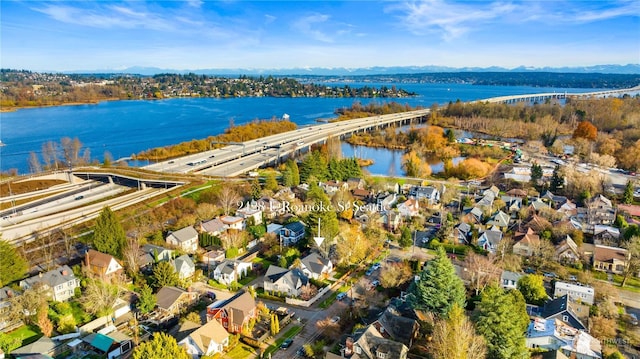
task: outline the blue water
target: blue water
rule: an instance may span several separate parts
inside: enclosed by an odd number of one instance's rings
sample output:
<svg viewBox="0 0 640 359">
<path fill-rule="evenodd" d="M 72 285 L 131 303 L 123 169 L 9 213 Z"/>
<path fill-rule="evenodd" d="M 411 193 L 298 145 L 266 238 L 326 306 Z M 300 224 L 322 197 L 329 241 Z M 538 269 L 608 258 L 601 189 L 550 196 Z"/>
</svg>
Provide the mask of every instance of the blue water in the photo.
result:
<svg viewBox="0 0 640 359">
<path fill-rule="evenodd" d="M 14 112 L 0 113 L 0 139 L 6 146 L 0 146 L 0 172 L 15 168 L 19 174 L 28 173 L 28 158 L 31 151 L 40 155 L 42 144 L 48 141 L 59 142 L 62 137 L 77 137 L 91 153 L 91 158 L 100 161 L 107 150 L 116 160 L 147 149 L 220 134 L 231 123 L 240 124 L 257 119 L 281 118 L 285 113 L 290 115 L 290 119 L 300 125 L 313 124 L 317 119 L 335 117 L 334 110 L 343 107 L 350 107 L 356 100 L 363 104 L 389 102 L 393 99 L 328 98 L 235 98 L 231 99 L 191 98 L 161 100 L 112 101 L 91 105 L 81 105 L 28 109 L 22 109 Z M 396 99 L 398 103 L 428 107 L 435 103 L 442 104 L 457 100 L 468 101 L 506 95 L 553 92 L 590 92 L 594 89 L 539 88 L 520 86 L 475 86 L 467 84 L 394 84 L 398 87 L 418 93 L 417 97 Z M 384 85 L 390 87 L 393 83 L 349 83 L 351 87 Z"/>
</svg>

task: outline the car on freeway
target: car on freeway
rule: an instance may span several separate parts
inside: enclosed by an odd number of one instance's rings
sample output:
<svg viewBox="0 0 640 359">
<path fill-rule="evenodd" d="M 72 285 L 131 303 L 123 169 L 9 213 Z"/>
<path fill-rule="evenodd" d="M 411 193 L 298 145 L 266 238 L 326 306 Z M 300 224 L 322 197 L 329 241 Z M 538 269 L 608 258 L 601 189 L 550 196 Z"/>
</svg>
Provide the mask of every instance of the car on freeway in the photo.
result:
<svg viewBox="0 0 640 359">
<path fill-rule="evenodd" d="M 280 348 L 285 350 L 290 347 L 293 343 L 293 339 L 289 338 L 287 339 L 285 339 L 280 346 Z"/>
<path fill-rule="evenodd" d="M 84 196 L 82 195 L 75 197 L 75 200 L 80 200 L 84 198 Z"/>
</svg>

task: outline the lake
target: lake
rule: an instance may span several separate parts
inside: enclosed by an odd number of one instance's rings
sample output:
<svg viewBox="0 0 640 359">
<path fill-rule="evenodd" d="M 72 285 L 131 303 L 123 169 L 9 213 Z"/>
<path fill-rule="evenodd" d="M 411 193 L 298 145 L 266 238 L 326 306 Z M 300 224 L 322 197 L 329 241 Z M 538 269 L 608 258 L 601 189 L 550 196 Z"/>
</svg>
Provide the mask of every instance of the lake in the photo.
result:
<svg viewBox="0 0 640 359">
<path fill-rule="evenodd" d="M 0 113 L 0 141 L 6 145 L 0 147 L 0 172 L 16 168 L 19 174 L 28 173 L 28 158 L 31 151 L 40 156 L 42 145 L 49 140 L 59 142 L 62 137 L 77 137 L 90 152 L 90 158 L 102 161 L 104 153 L 108 151 L 117 159 L 148 149 L 206 137 L 221 133 L 230 123 L 241 124 L 257 119 L 281 118 L 285 114 L 290 115 L 290 120 L 300 125 L 314 124 L 317 119 L 335 117 L 333 110 L 344 107 L 350 107 L 356 100 L 363 104 L 395 101 L 403 104 L 428 107 L 435 103 L 442 104 L 457 100 L 468 101 L 507 95 L 554 92 L 591 92 L 595 89 L 538 88 L 522 86 L 476 86 L 469 84 L 405 84 L 383 83 L 348 83 L 351 87 L 368 86 L 395 86 L 418 93 L 417 97 L 394 99 L 334 98 L 250 98 L 215 99 L 211 98 L 186 98 L 159 100 L 108 101 L 97 104 L 24 109 L 13 112 Z"/>
</svg>

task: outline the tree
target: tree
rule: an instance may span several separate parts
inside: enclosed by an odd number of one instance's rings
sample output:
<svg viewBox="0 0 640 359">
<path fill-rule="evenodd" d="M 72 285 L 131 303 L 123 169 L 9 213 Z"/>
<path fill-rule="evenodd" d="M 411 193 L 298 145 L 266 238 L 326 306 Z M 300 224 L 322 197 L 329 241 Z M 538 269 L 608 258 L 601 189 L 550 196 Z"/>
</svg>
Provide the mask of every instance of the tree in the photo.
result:
<svg viewBox="0 0 640 359">
<path fill-rule="evenodd" d="M 190 359 L 191 357 L 187 352 L 185 348 L 178 345 L 175 338 L 168 334 L 159 332 L 154 335 L 152 340 L 140 344 L 133 352 L 132 359 L 165 359 L 169 358 L 178 359 Z"/>
<path fill-rule="evenodd" d="M 617 325 L 615 319 L 609 318 L 601 315 L 597 315 L 589 318 L 590 322 L 590 334 L 599 340 L 603 341 L 607 339 L 611 339 L 615 338 Z"/>
<path fill-rule="evenodd" d="M 38 309 L 37 314 L 37 324 L 43 334 L 48 337 L 51 337 L 53 330 L 53 325 L 51 321 L 48 316 L 48 311 L 49 307 L 46 301 L 42 301 Z"/>
<path fill-rule="evenodd" d="M 411 268 L 408 263 L 404 262 L 384 262 L 381 267 L 379 277 L 381 285 L 385 288 L 395 288 L 403 286 L 406 283 L 413 278 L 413 274 Z"/>
<path fill-rule="evenodd" d="M 259 199 L 261 197 L 262 191 L 259 181 L 256 177 L 251 180 L 250 187 L 250 194 L 252 199 L 255 200 Z"/>
<path fill-rule="evenodd" d="M 152 290 L 147 284 L 143 284 L 142 288 L 140 288 L 138 296 L 138 301 L 136 305 L 137 308 L 140 313 L 144 314 L 148 313 L 154 309 L 157 301 L 155 294 L 153 294 Z"/>
<path fill-rule="evenodd" d="M 292 182 L 290 186 L 296 186 L 300 184 L 300 174 L 299 169 L 297 164 L 294 160 L 290 159 L 288 159 L 285 164 L 287 169 L 288 169 L 291 174 L 291 180 Z"/>
<path fill-rule="evenodd" d="M 3 332 L 0 332 L 0 348 L 5 354 L 9 354 L 14 350 L 18 348 L 22 345 L 22 340 L 20 337 L 16 336 L 11 336 Z"/>
<path fill-rule="evenodd" d="M 325 243 L 332 241 L 339 232 L 339 225 L 336 213 L 329 199 L 322 189 L 316 183 L 311 183 L 309 190 L 307 193 L 307 201 L 313 209 L 309 214 L 308 219 L 309 228 L 317 231 L 318 225 L 318 221 L 320 221 L 320 236 L 325 238 Z"/>
<path fill-rule="evenodd" d="M 279 321 L 278 317 L 274 312 L 271 316 L 270 323 L 270 329 L 272 336 L 274 336 L 279 333 L 280 329 Z"/>
<path fill-rule="evenodd" d="M 202 319 L 199 313 L 194 311 L 195 312 L 190 312 L 186 315 L 185 320 L 198 324 L 202 325 Z"/>
<path fill-rule="evenodd" d="M 422 178 L 427 177 L 432 173 L 431 169 L 428 163 L 425 163 L 418 155 L 414 149 L 402 156 L 402 167 L 408 177 L 418 177 Z"/>
<path fill-rule="evenodd" d="M 462 281 L 456 274 L 454 266 L 446 255 L 445 249 L 439 247 L 435 258 L 427 263 L 425 268 L 421 273 L 418 281 L 413 282 L 409 290 L 409 302 L 413 308 L 430 311 L 443 316 L 449 313 L 454 304 L 464 307 L 466 298 L 464 285 Z"/>
<path fill-rule="evenodd" d="M 226 216 L 230 213 L 233 208 L 237 208 L 240 198 L 235 188 L 235 186 L 229 183 L 223 183 L 221 191 L 218 193 L 217 198 L 218 204 L 223 210 Z"/>
<path fill-rule="evenodd" d="M 122 258 L 123 252 L 126 245 L 126 236 L 123 228 L 115 213 L 111 211 L 109 207 L 105 206 L 97 219 L 94 227 L 93 242 L 95 249 L 101 252 L 110 254 L 118 258 Z"/>
<path fill-rule="evenodd" d="M 496 265 L 494 259 L 472 252 L 465 257 L 464 264 L 464 273 L 470 284 L 471 289 L 475 290 L 477 296 L 488 284 L 497 282 L 500 276 L 499 269 Z"/>
<path fill-rule="evenodd" d="M 621 287 L 624 287 L 629 277 L 637 274 L 640 270 L 640 236 L 636 235 L 627 240 L 623 245 L 628 251 L 627 260 L 625 265 L 623 279 L 621 283 Z"/>
<path fill-rule="evenodd" d="M 634 203 L 633 202 L 634 196 L 633 197 L 634 191 L 634 186 L 631 180 L 628 180 L 626 184 L 625 189 L 623 195 L 623 203 L 628 204 Z"/>
<path fill-rule="evenodd" d="M 412 246 L 413 244 L 413 239 L 410 228 L 406 226 L 403 226 L 401 230 L 401 234 L 400 238 L 398 242 L 401 247 L 403 248 L 407 248 Z"/>
<path fill-rule="evenodd" d="M 517 288 L 523 296 L 526 302 L 530 304 L 541 305 L 545 302 L 548 296 L 544 287 L 543 277 L 540 275 L 529 274 L 523 276 L 518 280 L 517 284 Z"/>
<path fill-rule="evenodd" d="M 521 359 L 528 358 L 529 354 L 525 344 L 524 334 L 529 324 L 529 317 L 526 310 L 526 305 L 521 293 L 513 290 L 506 291 L 496 286 L 488 286 L 482 293 L 480 302 L 477 306 L 478 312 L 476 323 L 476 328 L 479 334 L 483 335 L 487 343 L 487 357 L 494 359 Z"/>
<path fill-rule="evenodd" d="M 367 255 L 371 253 L 371 249 L 376 246 L 374 240 L 363 233 L 359 225 L 341 224 L 340 227 L 340 233 L 336 239 L 336 252 L 340 266 L 346 266 L 344 267 L 360 263 L 367 258 Z"/>
<path fill-rule="evenodd" d="M 28 268 L 27 262 L 23 256 L 18 252 L 14 246 L 0 237 L 0 287 L 3 287 L 8 284 L 24 277 Z"/>
<path fill-rule="evenodd" d="M 554 169 L 550 182 L 550 185 L 549 190 L 553 192 L 554 192 L 558 191 L 564 187 L 564 179 L 560 173 L 560 167 L 556 166 Z"/>
<path fill-rule="evenodd" d="M 120 298 L 124 291 L 118 284 L 111 284 L 95 278 L 89 278 L 87 281 L 87 285 L 80 300 L 81 303 L 86 311 L 92 314 L 100 316 L 108 315 L 113 312 L 113 306 L 118 298 Z"/>
<path fill-rule="evenodd" d="M 28 162 L 30 173 L 36 174 L 42 172 L 42 167 L 38 158 L 35 152 L 30 152 Z"/>
<path fill-rule="evenodd" d="M 538 164 L 537 163 L 533 163 L 531 169 L 531 183 L 533 186 L 537 186 L 540 179 L 542 179 L 543 173 L 542 167 Z"/>
<path fill-rule="evenodd" d="M 153 270 L 153 283 L 156 288 L 161 288 L 165 286 L 173 286 L 179 284 L 179 278 L 172 264 L 166 261 L 162 261 L 155 266 Z"/>
<path fill-rule="evenodd" d="M 477 335 L 471 322 L 464 313 L 462 308 L 455 304 L 452 308 L 447 318 L 442 318 L 437 320 L 433 329 L 432 340 L 430 344 L 431 353 L 434 358 L 463 359 L 485 359 L 487 349 L 486 344 L 482 336 Z"/>
<path fill-rule="evenodd" d="M 572 137 L 575 139 L 580 138 L 584 138 L 591 141 L 595 141 L 597 137 L 598 130 L 593 124 L 588 121 L 581 121 L 578 125 L 574 132 Z"/>
<path fill-rule="evenodd" d="M 267 190 L 273 191 L 277 191 L 278 187 L 278 185 L 274 171 L 270 171 L 266 173 L 265 177 L 265 181 L 264 188 Z"/>
</svg>

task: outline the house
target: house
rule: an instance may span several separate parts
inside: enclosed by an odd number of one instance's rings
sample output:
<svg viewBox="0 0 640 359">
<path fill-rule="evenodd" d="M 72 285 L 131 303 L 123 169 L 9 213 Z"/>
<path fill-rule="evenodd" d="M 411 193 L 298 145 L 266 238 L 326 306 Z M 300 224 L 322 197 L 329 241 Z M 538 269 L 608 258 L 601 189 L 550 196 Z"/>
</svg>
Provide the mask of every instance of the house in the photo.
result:
<svg viewBox="0 0 640 359">
<path fill-rule="evenodd" d="M 542 194 L 540 198 L 545 201 L 546 201 L 551 204 L 552 207 L 557 209 L 568 201 L 568 198 L 564 196 L 555 195 L 550 191 L 547 190 Z"/>
<path fill-rule="evenodd" d="M 56 348 L 56 343 L 50 338 L 46 336 L 43 336 L 34 342 L 23 346 L 12 351 L 11 352 L 11 357 L 16 358 L 28 358 L 33 357 L 30 355 L 44 355 L 37 358 L 52 358 L 48 355 L 55 356 Z"/>
<path fill-rule="evenodd" d="M 321 189 L 323 189 L 323 191 L 329 195 L 333 195 L 334 194 L 338 191 L 343 189 L 346 190 L 348 189 L 348 185 L 346 182 L 334 181 L 328 181 L 324 182 L 319 182 L 318 184 Z"/>
<path fill-rule="evenodd" d="M 507 289 L 517 289 L 517 283 L 518 281 L 523 275 L 519 273 L 508 271 L 504 270 L 506 271 L 502 271 L 501 278 L 501 287 Z"/>
<path fill-rule="evenodd" d="M 252 268 L 252 264 L 245 262 L 233 260 L 225 260 L 216 267 L 213 274 L 214 279 L 220 283 L 227 285 L 238 281 L 243 277 L 247 275 L 249 270 Z"/>
<path fill-rule="evenodd" d="M 418 200 L 423 200 L 427 201 L 431 206 L 440 202 L 440 193 L 437 188 L 430 186 L 413 186 L 409 191 L 409 196 L 410 196 Z"/>
<path fill-rule="evenodd" d="M 527 228 L 526 232 L 516 232 L 513 237 L 515 243 L 513 246 L 513 253 L 523 256 L 531 256 L 538 253 L 540 248 L 541 242 L 540 237 L 536 234 L 535 234 L 531 228 Z"/>
<path fill-rule="evenodd" d="M 588 319 L 589 313 L 589 306 L 570 301 L 568 295 L 565 295 L 546 302 L 540 316 L 545 319 L 557 319 L 574 328 L 581 330 L 585 330 L 587 329 L 585 324 Z"/>
<path fill-rule="evenodd" d="M 243 217 L 235 216 L 224 215 L 220 217 L 220 219 L 224 224 L 228 226 L 229 229 L 242 230 L 246 229 L 246 223 Z"/>
<path fill-rule="evenodd" d="M 580 260 L 580 253 L 577 245 L 569 235 L 566 235 L 565 239 L 562 240 L 556 247 L 554 258 L 559 262 L 572 263 L 576 262 Z"/>
<path fill-rule="evenodd" d="M 384 337 L 372 324 L 362 329 L 355 331 L 353 336 L 346 339 L 346 344 L 344 350 L 344 356 L 353 359 L 406 359 L 408 354 L 408 350 L 407 346 L 401 343 Z"/>
<path fill-rule="evenodd" d="M 529 348 L 538 348 L 551 351 L 558 351 L 562 354 L 561 358 L 602 359 L 602 352 L 600 342 L 585 332 L 569 326 L 556 319 L 545 320 L 540 318 L 535 318 L 529 325 L 526 335 L 526 346 Z M 553 358 L 559 357 L 554 354 Z"/>
<path fill-rule="evenodd" d="M 257 225 L 262 224 L 262 218 L 263 214 L 261 209 L 254 207 L 245 207 L 237 210 L 236 215 L 244 219 L 248 223 L 253 222 L 253 225 Z"/>
<path fill-rule="evenodd" d="M 454 236 L 457 240 L 457 243 L 462 244 L 469 244 L 470 239 L 472 234 L 471 231 L 472 231 L 471 226 L 467 223 L 462 222 L 454 226 Z"/>
<path fill-rule="evenodd" d="M 299 297 L 302 287 L 308 284 L 308 278 L 301 270 L 296 268 L 291 270 L 279 267 L 271 264 L 268 268 L 264 277 L 263 287 L 265 291 L 277 292 L 285 294 L 291 297 Z"/>
<path fill-rule="evenodd" d="M 280 230 L 283 226 L 279 224 L 275 223 L 268 223 L 266 227 L 266 233 L 272 233 L 276 235 L 278 235 L 280 231 Z"/>
<path fill-rule="evenodd" d="M 614 227 L 603 225 L 594 225 L 593 234 L 593 240 L 595 244 L 616 244 L 620 236 L 620 230 Z"/>
<path fill-rule="evenodd" d="M 156 295 L 157 299 L 157 306 L 163 313 L 176 315 L 184 309 L 193 304 L 197 301 L 198 295 L 196 292 L 188 292 L 176 287 L 170 286 L 165 286 L 160 289 Z"/>
<path fill-rule="evenodd" d="M 623 274 L 626 264 L 628 254 L 627 250 L 622 248 L 605 246 L 596 244 L 594 248 L 593 259 L 593 269 L 618 274 Z"/>
<path fill-rule="evenodd" d="M 387 194 L 389 193 L 380 193 L 376 198 L 376 203 L 378 207 L 379 208 L 380 208 L 384 211 L 389 211 L 392 207 L 397 201 L 397 194 L 395 193 Z"/>
<path fill-rule="evenodd" d="M 66 264 L 53 270 L 22 280 L 19 284 L 21 288 L 26 290 L 31 288 L 44 291 L 51 300 L 61 302 L 73 297 L 75 293 L 75 289 L 80 286 L 80 280 L 76 278 L 72 270 Z"/>
<path fill-rule="evenodd" d="M 483 214 L 483 212 L 481 208 L 476 206 L 471 209 L 467 216 L 469 220 L 468 219 L 468 223 L 471 223 L 482 224 Z"/>
<path fill-rule="evenodd" d="M 558 207 L 557 212 L 562 214 L 566 217 L 571 217 L 576 216 L 578 212 L 576 204 L 569 200 L 567 200 L 567 201 Z"/>
<path fill-rule="evenodd" d="M 218 353 L 222 353 L 229 344 L 229 334 L 221 324 L 217 320 L 212 320 L 203 325 L 197 324 L 186 320 L 181 326 L 178 332 L 176 339 L 179 345 L 185 348 L 188 354 L 195 358 L 207 355 L 208 356 Z"/>
<path fill-rule="evenodd" d="M 419 204 L 418 200 L 414 199 L 409 199 L 404 202 L 399 204 L 398 203 L 397 209 L 399 213 L 402 217 L 414 217 L 419 215 Z"/>
<path fill-rule="evenodd" d="M 365 203 L 370 202 L 372 198 L 372 194 L 370 191 L 363 189 L 357 188 L 352 190 L 352 195 L 355 200 L 357 200 L 361 201 Z"/>
<path fill-rule="evenodd" d="M 478 239 L 478 245 L 485 250 L 491 253 L 495 254 L 497 250 L 499 244 L 502 240 L 503 234 L 501 231 L 492 228 L 483 232 Z"/>
<path fill-rule="evenodd" d="M 615 219 L 615 210 L 610 200 L 602 195 L 598 195 L 593 198 L 587 204 L 587 222 L 592 225 L 600 224 L 603 225 L 610 225 L 614 223 Z"/>
<path fill-rule="evenodd" d="M 299 221 L 295 222 L 292 222 L 285 225 L 279 230 L 280 241 L 282 245 L 287 246 L 294 244 L 304 238 L 305 234 L 305 227 L 303 223 Z"/>
<path fill-rule="evenodd" d="M 520 231 L 524 232 L 529 228 L 533 230 L 534 232 L 539 233 L 544 231 L 544 230 L 552 228 L 552 224 L 549 221 L 542 217 L 537 215 L 538 214 L 534 214 L 529 217 L 523 227 Z"/>
<path fill-rule="evenodd" d="M 501 230 L 506 230 L 509 226 L 510 220 L 510 216 L 505 213 L 501 211 L 499 211 L 485 224 L 488 226 L 494 226 Z"/>
<path fill-rule="evenodd" d="M 308 277 L 316 280 L 321 279 L 327 278 L 333 270 L 333 266 L 332 262 L 328 259 L 321 257 L 318 253 L 314 252 L 305 257 L 301 259 L 301 269 L 304 274 Z"/>
<path fill-rule="evenodd" d="M 514 188 L 506 192 L 506 196 L 520 198 L 520 199 L 524 198 L 528 196 L 527 192 L 521 189 Z"/>
<path fill-rule="evenodd" d="M 85 264 L 89 271 L 97 275 L 104 280 L 109 281 L 123 274 L 123 266 L 111 255 L 99 252 L 91 248 L 85 255 Z"/>
<path fill-rule="evenodd" d="M 198 246 L 198 233 L 193 226 L 189 226 L 174 232 L 170 232 L 166 238 L 166 242 L 170 244 L 180 248 L 188 253 L 196 253 Z"/>
<path fill-rule="evenodd" d="M 590 305 L 594 304 L 595 293 L 593 287 L 585 285 L 581 285 L 559 281 L 555 283 L 554 294 L 554 298 L 560 297 L 566 295 L 569 297 L 569 300 L 579 302 Z"/>
<path fill-rule="evenodd" d="M 390 231 L 395 232 L 400 226 L 402 222 L 402 218 L 397 211 L 388 211 L 379 217 L 378 223 L 381 223 L 384 228 Z"/>
<path fill-rule="evenodd" d="M 500 191 L 499 188 L 494 185 L 491 186 L 483 191 L 482 195 L 486 197 L 486 196 L 490 196 L 494 198 L 498 197 Z"/>
<path fill-rule="evenodd" d="M 185 254 L 175 259 L 173 263 L 176 272 L 181 280 L 185 279 L 190 278 L 194 275 L 195 271 L 195 265 L 189 256 Z"/>
<path fill-rule="evenodd" d="M 535 200 L 530 203 L 529 208 L 537 212 L 543 209 L 547 208 L 551 208 L 551 206 L 550 204 L 545 202 L 540 198 L 536 198 Z"/>
<path fill-rule="evenodd" d="M 170 261 L 173 257 L 173 250 L 164 247 L 151 244 L 146 244 L 141 247 L 142 256 L 141 257 L 141 266 L 157 262 L 166 261 Z"/>
<path fill-rule="evenodd" d="M 383 337 L 389 339 L 399 342 L 410 348 L 415 340 L 419 335 L 420 326 L 417 320 L 411 318 L 403 317 L 397 309 L 392 306 L 388 306 L 384 312 L 372 324 Z"/>
<path fill-rule="evenodd" d="M 100 353 L 106 354 L 106 358 L 110 359 L 124 357 L 124 355 L 133 349 L 132 339 L 123 333 L 117 331 L 113 331 L 106 334 L 101 332 L 97 333 L 92 333 L 82 338 L 82 341 L 91 346 L 92 348 Z"/>
<path fill-rule="evenodd" d="M 216 307 L 215 303 L 207 307 L 207 321 L 215 320 L 219 322 L 229 333 L 234 334 L 239 333 L 249 324 L 250 320 L 256 317 L 256 304 L 254 299 L 249 292 L 243 292 L 233 297 L 221 307 Z"/>
<path fill-rule="evenodd" d="M 359 178 L 348 178 L 346 182 L 349 189 L 352 190 L 359 189 L 363 189 L 365 186 L 365 182 L 363 179 Z"/>
<path fill-rule="evenodd" d="M 214 218 L 208 221 L 201 222 L 200 227 L 201 231 L 210 234 L 210 235 L 219 237 L 223 235 L 229 227 L 218 218 Z"/>
</svg>

